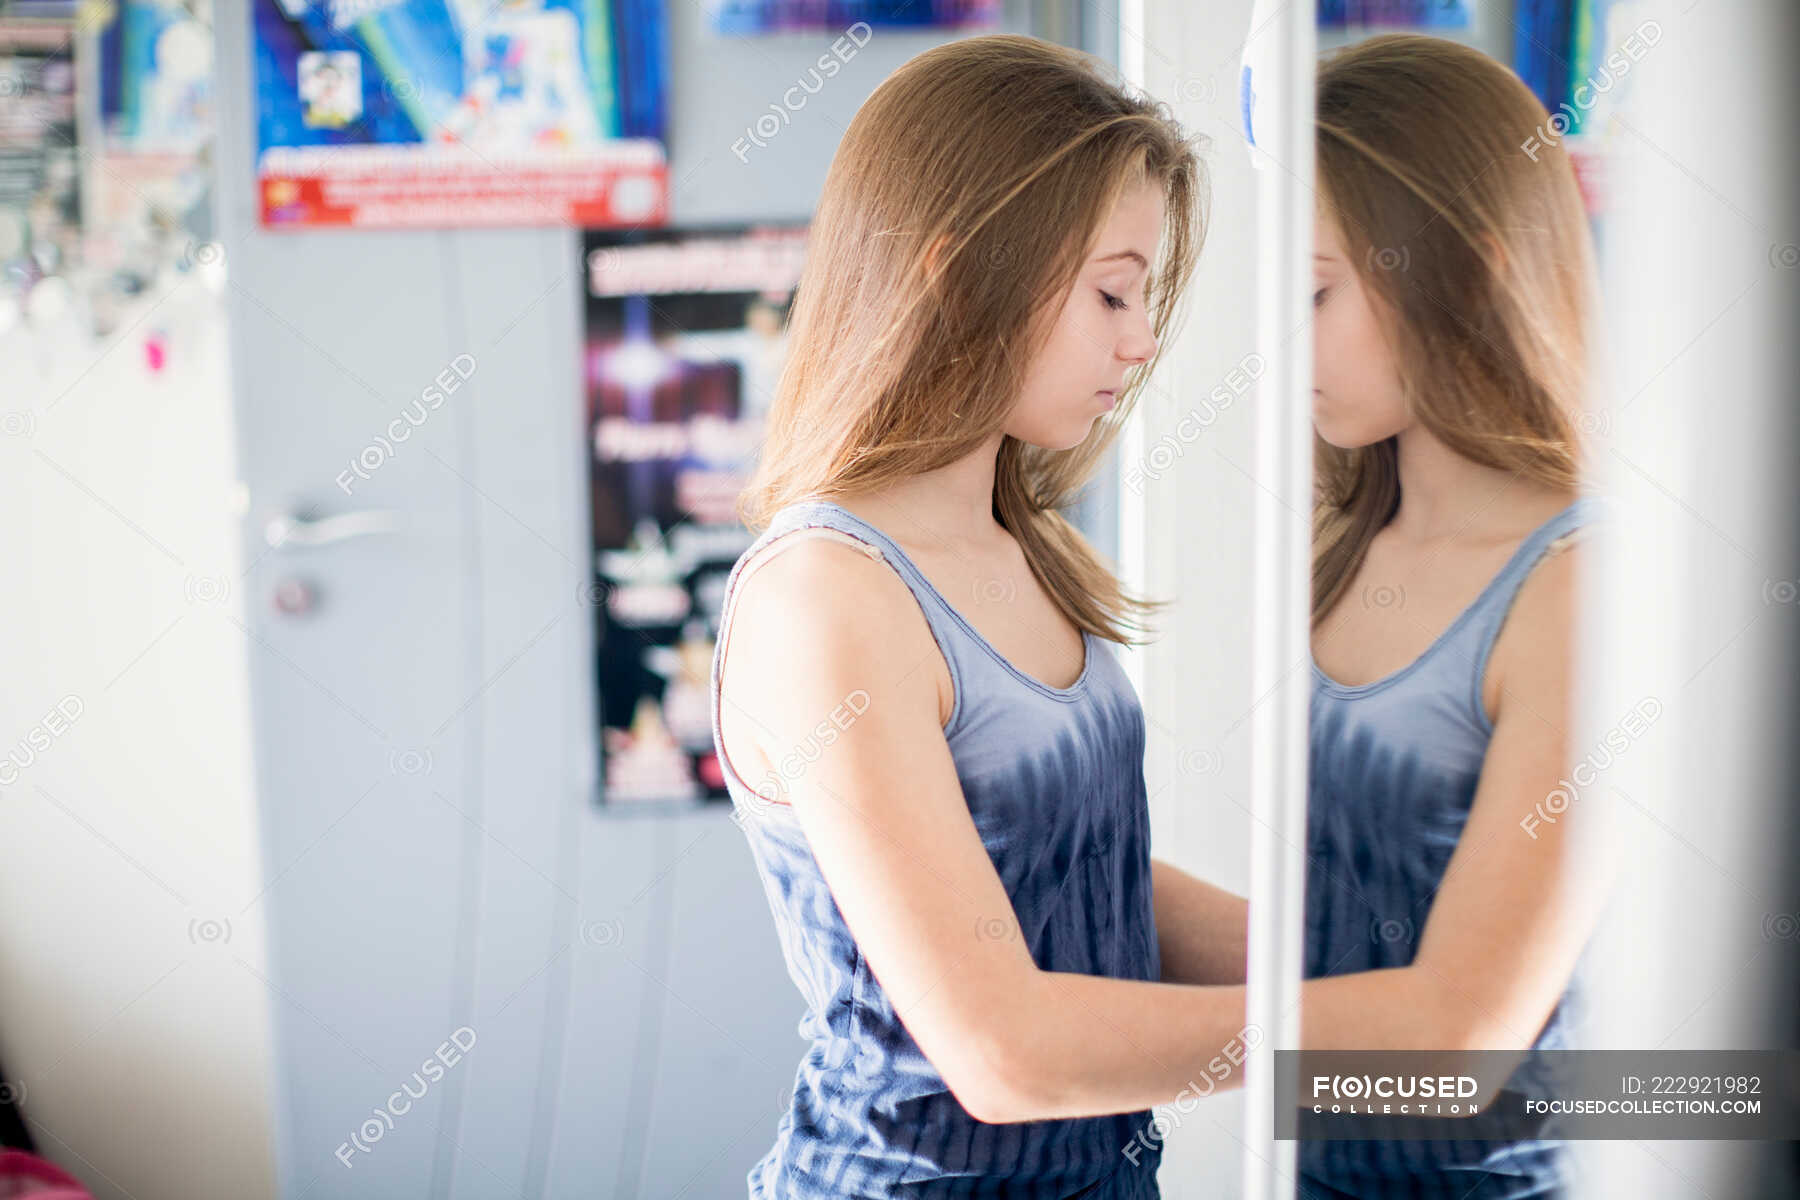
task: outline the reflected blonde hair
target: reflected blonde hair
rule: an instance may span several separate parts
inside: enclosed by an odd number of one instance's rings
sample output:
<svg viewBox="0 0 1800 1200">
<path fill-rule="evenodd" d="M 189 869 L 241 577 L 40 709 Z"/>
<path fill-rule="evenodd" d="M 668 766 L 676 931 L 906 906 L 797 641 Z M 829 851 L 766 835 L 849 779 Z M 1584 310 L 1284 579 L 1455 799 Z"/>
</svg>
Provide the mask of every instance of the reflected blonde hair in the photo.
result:
<svg viewBox="0 0 1800 1200">
<path fill-rule="evenodd" d="M 838 147 L 824 186 L 789 322 L 789 344 L 756 471 L 738 503 L 738 516 L 756 530 L 794 500 L 866 492 L 954 462 L 1002 428 L 1030 366 L 1118 196 L 1141 181 L 1159 184 L 1166 204 L 1163 249 L 1147 280 L 1147 300 L 1159 346 L 1165 344 L 1205 231 L 1204 177 L 1194 150 L 1166 108 L 1108 79 L 1090 55 L 1017 34 L 960 39 L 918 54 L 893 73 L 860 108 Z M 993 510 L 1057 606 L 1080 628 L 1123 644 L 1163 602 L 1130 596 L 1086 540 L 1057 510 L 1071 503 L 1115 437 L 1161 354 L 1128 372 L 1116 406 L 1078 446 L 1054 452 L 1005 436 L 997 457 Z"/>
<path fill-rule="evenodd" d="M 1590 232 L 1572 163 L 1559 140 L 1527 154 L 1520 146 L 1549 120 L 1546 110 L 1516 74 L 1477 50 L 1442 38 L 1392 33 L 1353 44 L 1322 63 L 1317 79 L 1317 178 L 1321 207 L 1336 220 L 1353 270 L 1375 300 L 1396 355 L 1409 414 L 1462 457 L 1561 489 L 1578 487 L 1580 447 L 1577 422 L 1586 397 L 1595 279 Z M 1396 438 L 1345 451 L 1316 437 L 1312 621 L 1322 620 L 1346 589 L 1376 532 L 1392 518 L 1401 500 Z"/>
</svg>

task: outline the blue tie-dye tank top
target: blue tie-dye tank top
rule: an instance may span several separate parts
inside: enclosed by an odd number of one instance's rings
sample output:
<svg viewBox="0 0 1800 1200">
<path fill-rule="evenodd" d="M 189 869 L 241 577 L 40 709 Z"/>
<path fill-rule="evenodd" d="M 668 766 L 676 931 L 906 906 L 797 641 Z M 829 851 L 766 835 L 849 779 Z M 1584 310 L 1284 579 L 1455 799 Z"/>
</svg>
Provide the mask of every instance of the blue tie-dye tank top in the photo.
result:
<svg viewBox="0 0 1800 1200">
<path fill-rule="evenodd" d="M 1306 903 L 1305 976 L 1309 978 L 1405 966 L 1412 961 L 1435 894 L 1467 818 L 1493 729 L 1482 700 L 1482 682 L 1491 651 L 1520 585 L 1552 544 L 1598 516 L 1597 497 L 1584 494 L 1532 532 L 1469 607 L 1411 665 L 1365 685 L 1343 686 L 1312 666 Z M 1570 1165 L 1563 1143 L 1548 1141 L 1367 1141 L 1301 1141 L 1301 1200 L 1335 1200 L 1339 1197 L 1470 1200 L 1556 1196 L 1566 1190 Z M 1579 993 L 1573 982 L 1534 1043 L 1542 1049 L 1569 1048 Z"/>
<path fill-rule="evenodd" d="M 985 640 L 885 534 L 832 501 L 806 499 L 781 509 L 728 575 L 711 681 L 715 744 L 728 789 L 772 911 L 788 972 L 806 1004 L 797 1031 L 808 1044 L 770 1150 L 746 1174 L 751 1198 L 1004 1197 L 1020 1200 L 1156 1200 L 1160 1150 L 1149 1112 L 990 1125 L 970 1117 L 910 1035 L 858 949 L 790 807 L 764 799 L 726 761 L 719 720 L 719 681 L 737 584 L 746 567 L 772 540 L 804 527 L 824 527 L 849 535 L 866 554 L 885 559 L 913 592 L 948 667 L 956 697 L 944 732 L 967 805 L 1039 969 L 1152 981 L 1161 978 L 1152 904 L 1142 711 L 1134 691 L 1104 640 L 1084 632 L 1086 665 L 1071 687 L 1053 688 L 1016 669 Z"/>
</svg>

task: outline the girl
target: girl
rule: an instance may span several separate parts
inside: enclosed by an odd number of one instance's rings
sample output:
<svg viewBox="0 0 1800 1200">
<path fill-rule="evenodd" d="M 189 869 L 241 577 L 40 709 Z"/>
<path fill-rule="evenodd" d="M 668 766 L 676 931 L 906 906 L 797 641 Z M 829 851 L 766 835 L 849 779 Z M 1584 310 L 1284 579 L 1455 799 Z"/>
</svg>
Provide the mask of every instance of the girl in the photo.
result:
<svg viewBox="0 0 1800 1200">
<path fill-rule="evenodd" d="M 1527 156 L 1519 146 L 1548 116 L 1514 74 L 1477 51 L 1439 38 L 1394 34 L 1365 40 L 1323 64 L 1317 82 L 1314 424 L 1318 436 L 1305 975 L 1334 977 L 1303 989 L 1303 1037 L 1310 1048 L 1554 1049 L 1569 1044 L 1571 971 L 1593 922 L 1598 889 L 1583 885 L 1568 829 L 1584 815 L 1554 802 L 1569 754 L 1572 608 L 1578 553 L 1566 548 L 1594 505 L 1579 493 L 1576 423 L 1585 390 L 1593 273 L 1587 223 L 1570 162 L 1557 144 Z M 1569 1174 L 1561 1144 L 1544 1141 L 1301 1142 L 1302 1197 L 1520 1197 L 1558 1194 Z M 1385 977 L 1404 1002 L 1339 1032 L 1311 1008 L 1324 996 L 1334 1003 Z"/>
<path fill-rule="evenodd" d="M 1153 365 L 1202 236 L 1201 174 L 1185 139 L 1160 110 L 1100 79 L 1080 56 L 1028 38 L 964 39 L 919 55 L 880 87 L 852 121 L 827 178 L 793 315 L 790 352 L 743 515 L 762 531 L 728 578 L 712 680 L 716 748 L 806 1010 L 799 1032 L 811 1042 L 771 1149 L 747 1174 L 751 1197 L 893 1196 L 1156 1197 L 1161 1130 L 1146 1109 L 1241 1082 L 1244 1042 L 1245 903 L 1148 856 L 1143 713 L 1105 643 L 1126 641 L 1153 605 L 1128 596 L 1057 510 L 1072 498 Z M 1547 972 L 1519 961 L 1530 938 L 1564 938 L 1557 870 L 1544 866 L 1559 829 L 1542 843 L 1498 848 L 1446 884 L 1418 962 L 1312 981 L 1304 994 L 1304 1041 L 1318 1047 L 1452 1049 L 1526 1043 L 1561 984 L 1558 941 Z M 1484 819 L 1491 829 L 1555 785 L 1557 754 L 1527 724 L 1527 705 L 1550 706 L 1554 666 L 1528 650 L 1553 633 L 1557 593 L 1528 606 L 1524 647 L 1507 657 L 1506 747 Z M 1420 477 L 1428 521 L 1466 495 L 1446 456 Z M 1359 395 L 1326 377 L 1327 397 Z M 1477 957 L 1497 946 L 1501 972 Z"/>
<path fill-rule="evenodd" d="M 1060 513 L 1110 444 L 1154 360 L 1203 237 L 1203 178 L 1192 150 L 1164 111 L 1104 80 L 1082 55 L 1028 37 L 988 35 L 937 46 L 906 63 L 863 104 L 837 150 L 818 206 L 760 466 L 739 509 L 759 537 L 730 572 L 713 667 L 715 738 L 725 777 L 774 915 L 790 974 L 809 1006 L 798 1029 L 810 1043 L 771 1149 L 747 1174 L 750 1197 L 1155 1197 L 1159 1141 L 1146 1110 L 1195 1080 L 1243 1026 L 1241 988 L 1196 1005 L 1201 983 L 1243 980 L 1244 902 L 1149 858 L 1142 710 L 1106 643 L 1124 642 L 1154 605 L 1129 596 Z"/>
</svg>

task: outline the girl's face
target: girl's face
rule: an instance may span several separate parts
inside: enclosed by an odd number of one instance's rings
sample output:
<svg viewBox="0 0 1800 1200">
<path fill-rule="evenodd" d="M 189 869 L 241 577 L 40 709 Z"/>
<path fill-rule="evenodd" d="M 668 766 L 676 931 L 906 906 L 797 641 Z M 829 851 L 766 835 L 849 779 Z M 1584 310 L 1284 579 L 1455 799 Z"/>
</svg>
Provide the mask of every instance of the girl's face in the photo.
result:
<svg viewBox="0 0 1800 1200">
<path fill-rule="evenodd" d="M 1316 211 L 1313 308 L 1314 364 L 1313 418 L 1317 433 L 1328 444 L 1348 450 L 1376 443 L 1400 432 L 1410 423 L 1394 352 L 1377 312 L 1378 299 L 1368 292 L 1347 257 L 1335 219 L 1321 207 Z"/>
<path fill-rule="evenodd" d="M 1163 226 L 1164 204 L 1161 188 L 1147 181 L 1125 192 L 1099 231 L 1093 256 L 1085 263 L 1062 304 L 1049 335 L 1028 370 L 1019 398 L 1003 430 L 1029 444 L 1053 450 L 1071 449 L 1088 437 L 1093 421 L 1113 407 L 1127 369 L 1152 357 L 1157 347 L 1144 300 L 1149 264 L 1154 261 Z"/>
</svg>

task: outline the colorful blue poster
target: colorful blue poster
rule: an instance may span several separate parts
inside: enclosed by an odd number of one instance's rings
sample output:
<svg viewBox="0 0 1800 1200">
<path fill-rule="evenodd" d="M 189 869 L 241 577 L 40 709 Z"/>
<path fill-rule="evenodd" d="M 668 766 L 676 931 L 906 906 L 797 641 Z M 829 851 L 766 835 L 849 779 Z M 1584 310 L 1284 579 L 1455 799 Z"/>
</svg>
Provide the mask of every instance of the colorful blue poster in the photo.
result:
<svg viewBox="0 0 1800 1200">
<path fill-rule="evenodd" d="M 1467 29 L 1472 26 L 1471 0 L 1318 0 L 1318 28 L 1337 29 L 1364 27 L 1394 27 L 1426 30 Z"/>
<path fill-rule="evenodd" d="M 997 28 L 1002 15 L 1002 0 L 709 0 L 709 24 L 716 33 L 728 35 L 841 31 L 860 25 L 878 29 L 942 29 Z"/>
<path fill-rule="evenodd" d="M 660 0 L 253 0 L 261 218 L 265 226 L 436 227 L 478 225 L 655 226 L 666 221 L 667 177 L 664 148 L 667 21 Z"/>
</svg>

